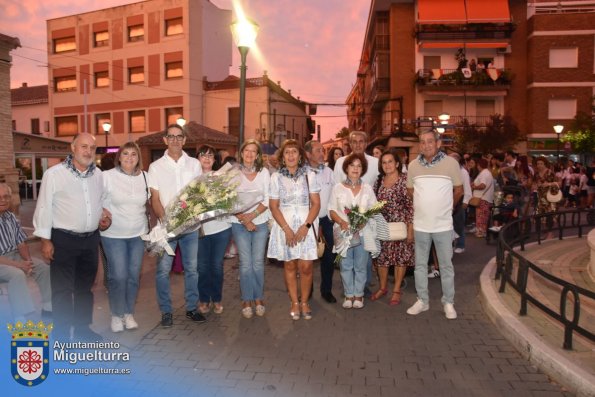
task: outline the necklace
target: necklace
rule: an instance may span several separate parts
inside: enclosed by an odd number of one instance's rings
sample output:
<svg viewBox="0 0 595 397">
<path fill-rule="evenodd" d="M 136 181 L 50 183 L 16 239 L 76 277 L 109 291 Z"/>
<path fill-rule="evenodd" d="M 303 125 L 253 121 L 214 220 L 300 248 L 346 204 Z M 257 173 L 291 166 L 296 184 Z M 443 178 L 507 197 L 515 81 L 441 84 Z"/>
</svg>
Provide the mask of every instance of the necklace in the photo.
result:
<svg viewBox="0 0 595 397">
<path fill-rule="evenodd" d="M 248 174 L 256 172 L 256 166 L 254 166 L 248 167 L 243 164 L 240 164 L 240 169 L 246 174 Z"/>
<path fill-rule="evenodd" d="M 354 182 L 349 179 L 350 178 L 346 178 L 344 182 L 343 181 L 344 185 L 352 190 L 356 189 L 362 182 L 361 178 Z"/>
</svg>

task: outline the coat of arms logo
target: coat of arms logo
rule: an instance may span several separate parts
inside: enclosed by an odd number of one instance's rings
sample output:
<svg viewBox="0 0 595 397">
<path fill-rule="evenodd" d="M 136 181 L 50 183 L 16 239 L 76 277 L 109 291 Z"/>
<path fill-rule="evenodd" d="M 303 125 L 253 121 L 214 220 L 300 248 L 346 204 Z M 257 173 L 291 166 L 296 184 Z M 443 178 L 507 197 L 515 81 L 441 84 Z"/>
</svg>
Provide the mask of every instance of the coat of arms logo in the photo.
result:
<svg viewBox="0 0 595 397">
<path fill-rule="evenodd" d="M 25 386 L 35 386 L 43 382 L 47 377 L 49 373 L 49 335 L 53 328 L 53 324 L 46 324 L 42 321 L 36 324 L 29 320 L 26 323 L 18 322 L 14 325 L 8 323 L 8 331 L 12 334 L 11 343 L 11 371 L 13 379 L 17 382 Z"/>
</svg>

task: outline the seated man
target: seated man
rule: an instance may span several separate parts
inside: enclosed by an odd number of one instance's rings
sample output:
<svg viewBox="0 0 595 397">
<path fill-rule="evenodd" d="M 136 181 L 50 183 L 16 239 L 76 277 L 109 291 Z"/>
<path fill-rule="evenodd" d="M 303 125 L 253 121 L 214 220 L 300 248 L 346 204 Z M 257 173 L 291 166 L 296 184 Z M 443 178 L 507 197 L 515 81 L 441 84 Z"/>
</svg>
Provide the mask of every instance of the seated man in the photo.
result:
<svg viewBox="0 0 595 397">
<path fill-rule="evenodd" d="M 14 214 L 9 211 L 12 191 L 6 183 L 0 183 L 0 283 L 8 283 L 8 293 L 13 315 L 15 321 L 22 321 L 29 320 L 26 315 L 36 311 L 29 291 L 27 287 L 27 276 L 32 276 L 38 284 L 42 299 L 42 317 L 50 316 L 52 310 L 51 301 L 50 272 L 49 266 L 39 259 L 31 257 L 28 247 L 25 242 L 27 236 L 24 232 Z"/>
<path fill-rule="evenodd" d="M 494 232 L 499 232 L 502 227 L 502 225 L 514 219 L 518 218 L 519 210 L 519 205 L 515 202 L 514 193 L 510 192 L 507 192 L 504 197 L 504 199 L 499 209 L 499 213 L 493 216 L 493 226 L 488 229 Z"/>
</svg>

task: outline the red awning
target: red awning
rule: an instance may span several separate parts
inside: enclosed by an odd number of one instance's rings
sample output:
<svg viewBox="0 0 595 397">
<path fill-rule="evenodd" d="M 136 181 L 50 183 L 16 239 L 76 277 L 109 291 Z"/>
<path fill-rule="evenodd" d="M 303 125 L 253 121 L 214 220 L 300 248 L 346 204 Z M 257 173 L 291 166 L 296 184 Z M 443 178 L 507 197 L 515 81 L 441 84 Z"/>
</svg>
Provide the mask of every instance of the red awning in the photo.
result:
<svg viewBox="0 0 595 397">
<path fill-rule="evenodd" d="M 491 0 L 487 1 L 483 0 L 466 0 L 466 14 L 468 23 L 506 23 L 511 22 L 511 17 L 509 7 L 508 0 Z"/>
<path fill-rule="evenodd" d="M 423 24 L 465 24 L 467 21 L 464 0 L 418 0 L 418 23 Z"/>
</svg>

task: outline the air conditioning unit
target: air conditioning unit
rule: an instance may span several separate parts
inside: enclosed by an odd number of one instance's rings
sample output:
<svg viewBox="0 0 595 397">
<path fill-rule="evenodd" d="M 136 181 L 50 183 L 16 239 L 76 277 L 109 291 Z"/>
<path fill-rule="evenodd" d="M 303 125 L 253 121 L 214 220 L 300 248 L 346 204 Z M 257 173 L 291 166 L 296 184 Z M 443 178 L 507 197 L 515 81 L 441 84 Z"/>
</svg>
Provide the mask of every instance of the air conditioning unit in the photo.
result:
<svg viewBox="0 0 595 397">
<path fill-rule="evenodd" d="M 498 54 L 510 54 L 511 52 L 511 45 L 507 45 L 506 47 L 502 48 L 498 48 L 497 51 Z"/>
</svg>

